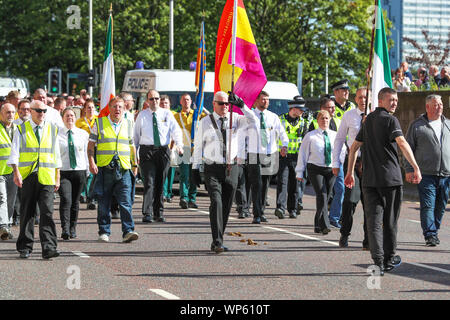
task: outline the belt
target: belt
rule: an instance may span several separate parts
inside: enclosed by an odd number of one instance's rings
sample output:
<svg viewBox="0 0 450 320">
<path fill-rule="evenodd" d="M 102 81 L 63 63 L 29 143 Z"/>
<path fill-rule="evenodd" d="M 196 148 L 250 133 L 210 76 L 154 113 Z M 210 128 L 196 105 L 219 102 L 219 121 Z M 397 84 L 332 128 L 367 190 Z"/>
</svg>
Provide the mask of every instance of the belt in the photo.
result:
<svg viewBox="0 0 450 320">
<path fill-rule="evenodd" d="M 168 145 L 162 146 L 146 145 L 140 145 L 140 148 L 146 148 L 150 150 L 163 150 L 168 148 Z"/>
</svg>

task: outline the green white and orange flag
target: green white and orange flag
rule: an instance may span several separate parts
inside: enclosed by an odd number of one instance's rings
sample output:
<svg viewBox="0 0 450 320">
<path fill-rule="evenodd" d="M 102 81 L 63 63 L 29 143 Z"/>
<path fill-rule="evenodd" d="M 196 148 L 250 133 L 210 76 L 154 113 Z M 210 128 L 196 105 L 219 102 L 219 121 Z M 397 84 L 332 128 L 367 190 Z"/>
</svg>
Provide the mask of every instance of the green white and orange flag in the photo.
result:
<svg viewBox="0 0 450 320">
<path fill-rule="evenodd" d="M 227 0 L 223 11 L 218 30 L 216 48 L 215 71 L 215 84 L 214 91 L 223 91 L 227 92 L 231 90 L 244 100 L 247 106 L 251 107 L 259 94 L 267 82 L 267 80 L 256 44 L 245 8 L 243 0 Z M 234 78 L 234 88 L 232 88 L 233 66 L 235 67 Z M 233 111 L 241 113 L 239 109 Z"/>
<path fill-rule="evenodd" d="M 110 13 L 107 32 L 106 44 L 104 57 L 103 70 L 101 92 L 100 112 L 99 117 L 105 116 L 109 115 L 109 109 L 108 105 L 110 100 L 115 97 L 115 76 L 113 54 L 113 43 L 112 39 L 113 31 L 113 20 L 112 13 Z"/>
<path fill-rule="evenodd" d="M 379 0 L 376 9 L 376 25 L 374 45 L 373 68 L 372 84 L 371 88 L 372 92 L 372 98 L 371 111 L 378 107 L 378 92 L 383 88 L 388 87 L 393 88 L 390 67 L 389 56 L 382 10 Z"/>
</svg>

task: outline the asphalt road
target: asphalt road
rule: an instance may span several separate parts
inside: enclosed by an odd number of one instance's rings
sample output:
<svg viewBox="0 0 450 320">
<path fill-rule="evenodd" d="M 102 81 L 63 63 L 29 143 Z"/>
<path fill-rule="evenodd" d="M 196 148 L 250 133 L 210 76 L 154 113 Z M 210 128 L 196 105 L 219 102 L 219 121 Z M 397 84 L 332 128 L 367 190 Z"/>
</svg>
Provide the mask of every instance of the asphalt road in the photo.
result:
<svg viewBox="0 0 450 320">
<path fill-rule="evenodd" d="M 40 244 L 37 238 L 31 259 L 19 260 L 14 240 L 0 241 L 0 299 L 77 300 L 163 300 L 178 299 L 191 301 L 234 300 L 242 303 L 247 300 L 259 300 L 263 305 L 275 300 L 371 300 L 375 299 L 398 300 L 432 299 L 445 300 L 450 298 L 450 223 L 448 209 L 441 228 L 439 246 L 431 248 L 425 246 L 419 221 L 419 203 L 404 201 L 398 230 L 398 253 L 404 261 L 400 267 L 382 277 L 369 277 L 368 270 L 372 262 L 369 251 L 362 251 L 362 210 L 359 204 L 348 248 L 343 249 L 338 247 L 339 231 L 335 228 L 326 237 L 313 233 L 315 199 L 311 187 L 307 187 L 302 214 L 296 219 L 279 219 L 274 216 L 275 190 L 272 185 L 269 195 L 268 223 L 253 225 L 250 218 L 239 220 L 233 207 L 224 242 L 230 249 L 228 253 L 216 254 L 209 250 L 211 239 L 208 213 L 209 199 L 203 190 L 198 199 L 199 209 L 181 210 L 178 205 L 178 197 L 174 197 L 174 202 L 166 205 L 166 223 L 142 224 L 141 215 L 142 195 L 137 195 L 133 212 L 139 240 L 129 244 L 121 243 L 121 226 L 118 220 L 113 220 L 111 243 L 97 243 L 96 211 L 86 210 L 86 204 L 81 204 L 77 239 L 58 242 L 58 249 L 63 253 L 60 257 L 49 260 L 42 260 Z M 55 199 L 55 216 L 59 237 L 60 231 L 58 207 L 59 199 Z M 13 232 L 16 237 L 19 228 L 13 227 Z M 36 227 L 35 238 L 39 234 Z"/>
</svg>

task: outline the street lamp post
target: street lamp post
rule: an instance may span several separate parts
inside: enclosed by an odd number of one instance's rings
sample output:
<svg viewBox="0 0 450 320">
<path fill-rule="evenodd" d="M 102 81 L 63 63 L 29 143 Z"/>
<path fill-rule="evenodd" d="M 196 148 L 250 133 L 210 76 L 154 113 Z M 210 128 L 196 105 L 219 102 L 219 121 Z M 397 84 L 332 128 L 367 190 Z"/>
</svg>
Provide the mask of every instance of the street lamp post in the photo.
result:
<svg viewBox="0 0 450 320">
<path fill-rule="evenodd" d="M 89 63 L 89 73 L 91 69 L 92 71 L 93 69 L 93 15 L 92 4 L 92 0 L 89 0 L 89 45 L 88 49 Z M 92 97 L 93 93 L 93 87 L 89 85 L 88 90 L 90 97 Z"/>
</svg>

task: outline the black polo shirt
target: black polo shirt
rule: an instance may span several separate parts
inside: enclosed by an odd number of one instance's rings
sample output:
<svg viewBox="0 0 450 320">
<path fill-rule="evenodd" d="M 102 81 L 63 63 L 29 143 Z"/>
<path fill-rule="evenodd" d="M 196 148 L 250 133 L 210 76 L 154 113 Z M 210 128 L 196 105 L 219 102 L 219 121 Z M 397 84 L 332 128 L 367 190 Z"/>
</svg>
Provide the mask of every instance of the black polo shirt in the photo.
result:
<svg viewBox="0 0 450 320">
<path fill-rule="evenodd" d="M 357 136 L 356 141 L 363 142 L 362 151 L 363 174 L 362 187 L 390 187 L 403 185 L 402 176 L 399 163 L 397 148 L 396 138 L 403 135 L 398 119 L 390 114 L 386 109 L 380 107 L 368 115 Z"/>
</svg>

